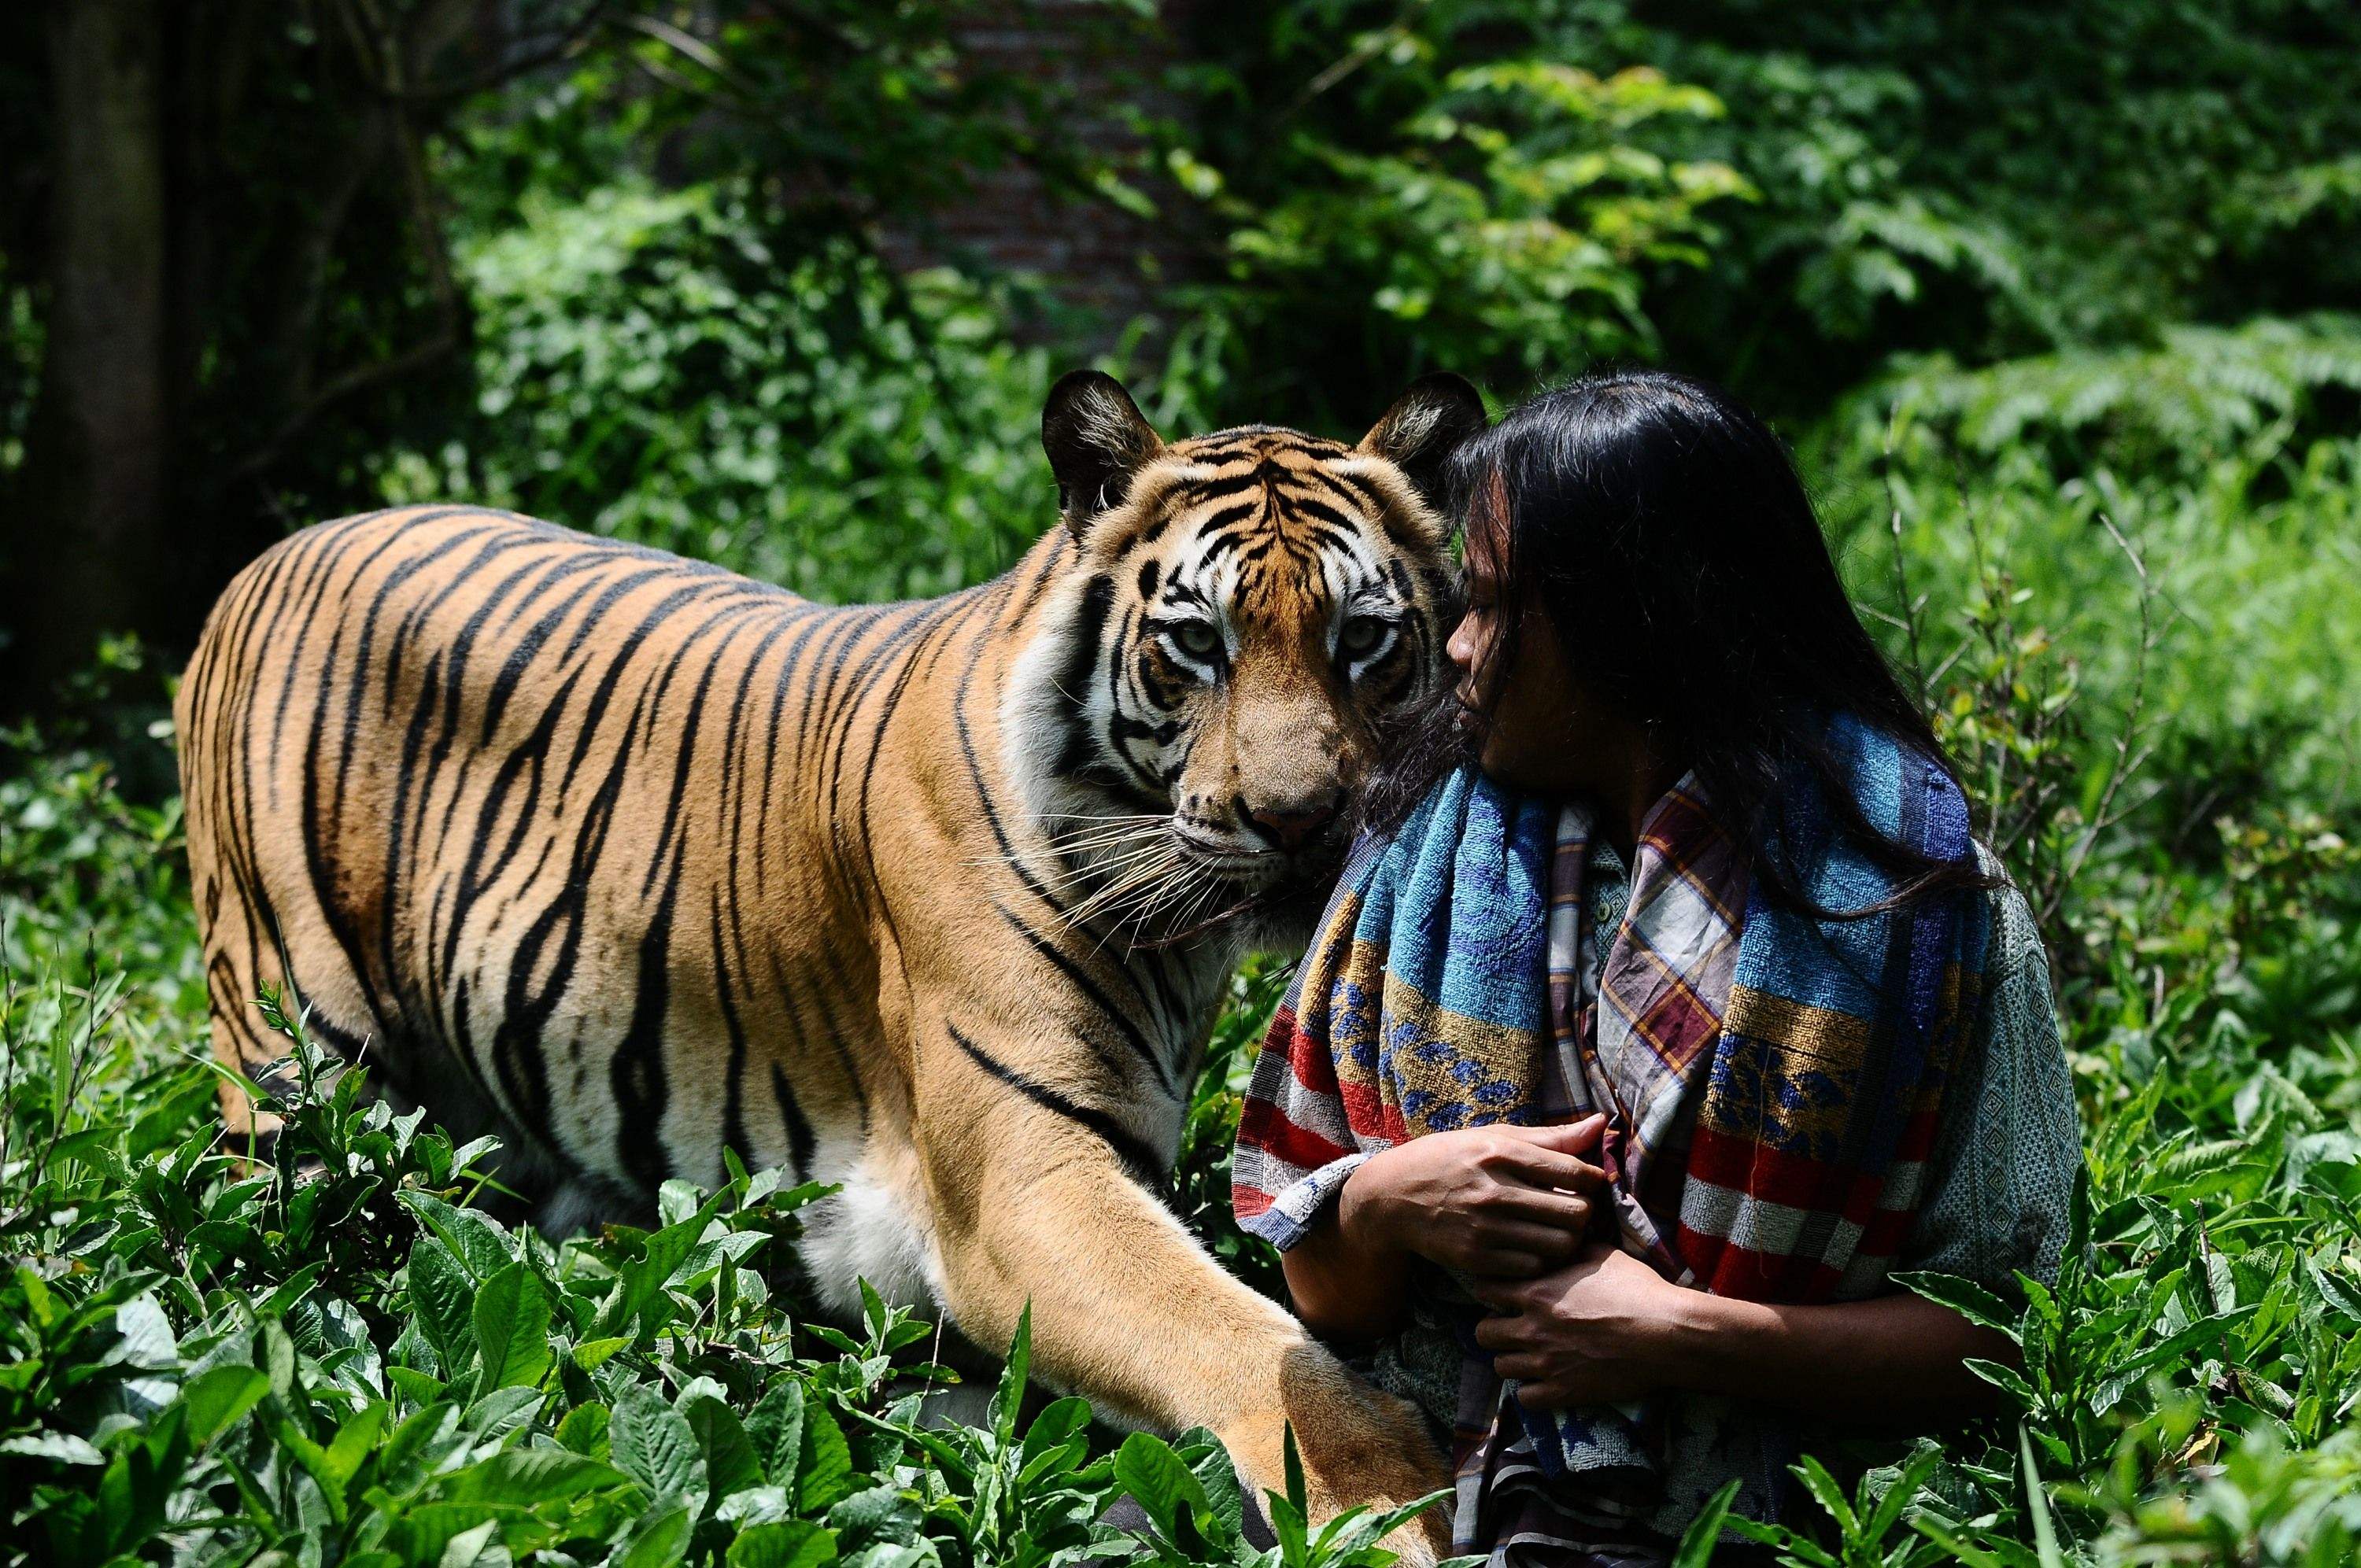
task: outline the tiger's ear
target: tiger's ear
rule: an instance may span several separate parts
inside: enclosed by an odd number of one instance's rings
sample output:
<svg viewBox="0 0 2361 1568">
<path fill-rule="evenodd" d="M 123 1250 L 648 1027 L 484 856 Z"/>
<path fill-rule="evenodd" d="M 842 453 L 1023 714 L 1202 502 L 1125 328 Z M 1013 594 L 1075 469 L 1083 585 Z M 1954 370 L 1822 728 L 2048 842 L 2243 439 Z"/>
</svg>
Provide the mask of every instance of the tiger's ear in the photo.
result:
<svg viewBox="0 0 2361 1568">
<path fill-rule="evenodd" d="M 1410 386 L 1358 444 L 1357 451 L 1393 462 L 1429 505 L 1441 506 L 1444 463 L 1461 444 L 1484 429 L 1488 421 L 1481 397 L 1467 380 L 1453 373 L 1438 372 L 1422 377 Z"/>
<path fill-rule="evenodd" d="M 1115 378 L 1096 370 L 1075 370 L 1064 376 L 1050 389 L 1042 415 L 1042 443 L 1058 484 L 1061 518 L 1079 539 L 1093 518 L 1123 500 L 1135 473 L 1163 449 L 1161 440 L 1140 413 L 1127 391 Z"/>
</svg>

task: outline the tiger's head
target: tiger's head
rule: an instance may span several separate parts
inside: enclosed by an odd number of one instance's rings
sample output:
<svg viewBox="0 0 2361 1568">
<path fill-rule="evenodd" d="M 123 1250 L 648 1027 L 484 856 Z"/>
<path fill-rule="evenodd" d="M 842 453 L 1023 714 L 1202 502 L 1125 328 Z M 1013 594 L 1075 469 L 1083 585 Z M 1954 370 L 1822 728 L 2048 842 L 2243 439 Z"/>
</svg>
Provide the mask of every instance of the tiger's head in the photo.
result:
<svg viewBox="0 0 2361 1568">
<path fill-rule="evenodd" d="M 1043 440 L 1057 482 L 1065 535 L 1032 640 L 1020 655 L 1003 702 L 1008 762 L 1033 814 L 1071 875 L 1076 914 L 1142 940 L 1171 940 L 1217 923 L 1255 942 L 1301 938 L 1342 856 L 1353 797 L 1390 727 L 1437 687 L 1449 626 L 1448 525 L 1436 497 L 1444 459 L 1486 422 L 1480 397 L 1458 376 L 1431 375 L 1413 384 L 1356 446 L 1259 424 L 1165 444 L 1114 378 L 1082 370 L 1060 380 L 1044 408 Z"/>
</svg>

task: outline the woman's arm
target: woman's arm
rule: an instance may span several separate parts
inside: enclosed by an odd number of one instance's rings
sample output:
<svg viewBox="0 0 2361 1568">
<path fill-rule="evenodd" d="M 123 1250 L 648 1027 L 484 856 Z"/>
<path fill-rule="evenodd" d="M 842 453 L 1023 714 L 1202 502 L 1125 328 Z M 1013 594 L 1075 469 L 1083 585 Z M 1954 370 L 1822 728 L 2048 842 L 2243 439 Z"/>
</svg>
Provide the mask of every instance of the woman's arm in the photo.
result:
<svg viewBox="0 0 2361 1568">
<path fill-rule="evenodd" d="M 1282 1267 L 1294 1310 L 1307 1327 L 1320 1339 L 1360 1344 L 1378 1338 L 1398 1324 L 1405 1308 L 1409 1252 L 1371 1236 L 1366 1224 L 1348 1224 L 1343 1217 L 1344 1206 L 1365 1164 L 1350 1179 L 1324 1217 L 1292 1248 L 1281 1254 Z"/>
<path fill-rule="evenodd" d="M 1406 1277 L 1411 1257 L 1420 1256 L 1478 1277 L 1526 1278 L 1574 1257 L 1592 1213 L 1591 1199 L 1604 1187 L 1604 1172 L 1578 1156 L 1595 1150 L 1605 1119 L 1594 1115 L 1571 1124 L 1533 1129 L 1502 1125 L 1427 1135 L 1375 1155 L 1353 1169 L 1327 1211 L 1281 1258 L 1295 1309 L 1307 1325 L 1323 1338 L 1366 1342 L 1394 1327 L 1406 1305 Z"/>
<path fill-rule="evenodd" d="M 1761 1400 L 1853 1424 L 1925 1427 L 1966 1419 L 1991 1409 L 1995 1391 L 1963 1365 L 1970 1357 L 2015 1364 L 2015 1346 L 1938 1304 L 1905 1291 L 1856 1302 L 1813 1305 L 1762 1303 L 1716 1296 L 1669 1283 L 1643 1262 L 1614 1247 L 1595 1244 L 1565 1267 L 1529 1281 L 1479 1284 L 1475 1293 L 1499 1314 L 1477 1325 L 1477 1342 L 1497 1353 L 1496 1369 L 1520 1381 L 1520 1398 L 1537 1409 L 1626 1402 L 1663 1388 L 1684 1388 Z"/>
</svg>

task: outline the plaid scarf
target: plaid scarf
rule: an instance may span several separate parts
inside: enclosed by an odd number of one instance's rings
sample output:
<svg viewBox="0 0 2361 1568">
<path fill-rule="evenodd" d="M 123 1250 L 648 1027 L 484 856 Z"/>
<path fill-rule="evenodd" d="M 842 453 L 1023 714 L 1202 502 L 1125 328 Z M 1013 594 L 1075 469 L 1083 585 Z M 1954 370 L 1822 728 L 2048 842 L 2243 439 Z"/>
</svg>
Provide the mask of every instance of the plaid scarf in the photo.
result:
<svg viewBox="0 0 2361 1568">
<path fill-rule="evenodd" d="M 1973 1021 L 1987 936 L 1988 902 L 1977 894 L 1937 898 L 1853 920 L 1818 920 L 1768 903 L 1689 780 L 1660 800 L 1643 823 L 1625 914 L 1599 962 L 1596 1007 L 1577 1006 L 1582 869 L 1590 856 L 1587 813 L 1517 798 L 1466 769 L 1444 780 L 1395 833 L 1358 846 L 1270 1032 L 1241 1122 L 1233 1200 L 1246 1230 L 1290 1246 L 1362 1158 L 1422 1133 L 1492 1124 L 1541 1124 L 1603 1111 L 1609 1204 L 1624 1246 L 1677 1282 L 1751 1299 L 1811 1301 L 1867 1296 L 1880 1288 L 1917 1207 L 1949 1064 Z M 1598 1529 L 1635 1514 L 1653 1473 L 1649 1410 L 1530 1413 L 1503 1393 L 1471 1337 L 1461 1399 L 1462 1546 L 1489 1547 L 1477 1516 L 1508 1529 L 1478 1475 L 1535 1467 L 1545 1483 L 1574 1470 L 1633 1484 L 1587 1487 L 1605 1507 Z M 1972 858 L 1965 801 L 1942 770 L 1866 728 L 1840 718 L 1829 731 L 1861 813 L 1878 832 L 1941 861 Z M 1856 910 L 1890 895 L 1895 883 L 1836 831 L 1816 790 L 1798 784 L 1789 799 L 1787 855 L 1806 896 L 1826 909 Z"/>
</svg>

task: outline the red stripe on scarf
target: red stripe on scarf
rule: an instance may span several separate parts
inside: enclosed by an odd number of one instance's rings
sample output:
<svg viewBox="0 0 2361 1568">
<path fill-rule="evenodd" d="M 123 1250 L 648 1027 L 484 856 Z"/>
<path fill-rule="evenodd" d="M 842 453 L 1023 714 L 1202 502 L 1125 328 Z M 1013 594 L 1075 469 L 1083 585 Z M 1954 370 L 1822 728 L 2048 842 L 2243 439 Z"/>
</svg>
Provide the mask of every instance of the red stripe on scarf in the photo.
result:
<svg viewBox="0 0 2361 1568">
<path fill-rule="evenodd" d="M 1813 1303 L 1830 1300 L 1842 1276 L 1817 1258 L 1753 1251 L 1723 1238 L 1703 1235 L 1683 1224 L 1678 1231 L 1678 1252 L 1698 1285 L 1718 1295 L 1732 1299 Z"/>
<path fill-rule="evenodd" d="M 1277 1011 L 1265 1037 L 1264 1051 L 1283 1050 L 1295 1079 L 1304 1091 L 1315 1097 L 1335 1097 L 1341 1103 L 1347 1126 L 1362 1133 L 1374 1127 L 1381 1137 L 1393 1144 L 1404 1143 L 1410 1135 L 1397 1108 L 1384 1102 L 1377 1089 L 1366 1084 L 1339 1081 L 1331 1044 L 1303 1027 L 1292 1008 L 1284 1004 Z M 1355 1151 L 1330 1144 L 1332 1159 Z M 1290 1160 L 1293 1163 L 1315 1167 L 1326 1161 Z M 1263 1103 L 1250 1095 L 1246 1102 L 1251 1109 Z M 1242 1117 L 1241 1136 L 1247 1135 L 1248 1123 Z"/>
<path fill-rule="evenodd" d="M 1307 1170 L 1314 1170 L 1353 1152 L 1288 1119 L 1278 1106 L 1268 1101 L 1248 1100 L 1242 1110 L 1238 1136 L 1241 1145 L 1262 1151 L 1282 1162 Z"/>
<path fill-rule="evenodd" d="M 1283 1004 L 1276 1013 L 1265 1038 L 1264 1050 L 1282 1046 L 1297 1081 L 1314 1093 L 1333 1092 L 1336 1082 L 1334 1066 L 1325 1041 L 1305 1028 L 1292 1008 Z"/>
<path fill-rule="evenodd" d="M 1700 1124 L 1694 1129 L 1687 1175 L 1757 1198 L 1801 1209 L 1826 1209 L 1829 1183 L 1852 1174 L 1831 1163 L 1784 1151 L 1750 1138 L 1735 1137 Z M 1905 1124 L 1894 1164 L 1922 1162 L 1930 1156 L 1938 1126 L 1938 1112 L 1931 1108 L 1915 1113 Z M 1865 1186 L 1872 1207 L 1885 1178 L 1883 1172 L 1849 1183 L 1848 1195 Z M 1871 1210 L 1855 1212 L 1850 1200 L 1843 1209 L 1847 1218 L 1866 1224 Z"/>
<path fill-rule="evenodd" d="M 1826 1162 L 1781 1150 L 1752 1139 L 1730 1136 L 1699 1124 L 1694 1130 L 1687 1173 L 1688 1180 L 1701 1180 L 1762 1200 L 1801 1209 L 1813 1209 L 1828 1186 L 1831 1167 Z"/>
</svg>

